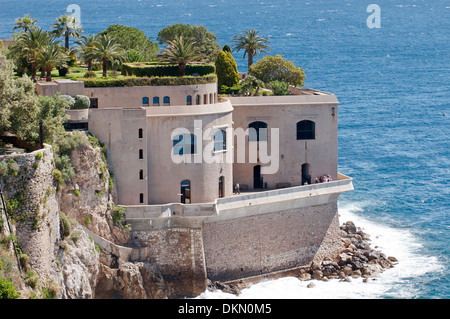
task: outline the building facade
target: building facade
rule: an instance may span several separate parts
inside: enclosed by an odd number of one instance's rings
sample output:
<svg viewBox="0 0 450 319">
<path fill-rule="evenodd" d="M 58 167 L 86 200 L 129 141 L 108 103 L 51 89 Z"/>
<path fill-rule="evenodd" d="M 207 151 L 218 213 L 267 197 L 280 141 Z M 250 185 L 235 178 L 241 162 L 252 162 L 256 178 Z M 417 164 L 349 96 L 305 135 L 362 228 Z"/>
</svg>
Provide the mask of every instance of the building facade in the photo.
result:
<svg viewBox="0 0 450 319">
<path fill-rule="evenodd" d="M 352 179 L 338 173 L 338 101 L 335 95 L 317 90 L 291 88 L 290 96 L 272 96 L 218 97 L 217 83 L 195 85 L 123 87 L 117 88 L 84 88 L 83 93 L 92 100 L 88 114 L 88 129 L 102 142 L 108 145 L 108 160 L 114 176 L 117 193 L 116 203 L 127 209 L 127 220 L 132 226 L 131 252 L 126 258 L 131 261 L 147 261 L 159 266 L 161 272 L 179 288 L 180 295 L 195 295 L 205 290 L 207 279 L 228 281 L 301 267 L 327 257 L 334 258 L 340 247 L 337 201 L 340 193 L 353 190 Z M 65 95 L 61 85 L 57 90 Z"/>
</svg>

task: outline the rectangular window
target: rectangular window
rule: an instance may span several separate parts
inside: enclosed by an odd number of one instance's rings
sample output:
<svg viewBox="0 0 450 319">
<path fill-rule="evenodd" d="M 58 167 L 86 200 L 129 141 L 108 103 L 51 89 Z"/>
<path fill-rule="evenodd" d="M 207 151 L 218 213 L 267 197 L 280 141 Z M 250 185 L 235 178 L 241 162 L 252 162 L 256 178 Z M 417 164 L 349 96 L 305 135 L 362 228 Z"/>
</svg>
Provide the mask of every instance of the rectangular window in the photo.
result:
<svg viewBox="0 0 450 319">
<path fill-rule="evenodd" d="M 144 202 L 144 194 L 142 193 L 140 193 L 139 200 L 140 204 L 143 204 Z"/>
<path fill-rule="evenodd" d="M 139 159 L 143 159 L 144 157 L 144 153 L 142 149 L 140 149 L 139 152 Z"/>
<path fill-rule="evenodd" d="M 222 151 L 226 150 L 226 131 L 223 129 L 218 129 L 216 133 L 214 135 L 214 151 Z"/>
</svg>

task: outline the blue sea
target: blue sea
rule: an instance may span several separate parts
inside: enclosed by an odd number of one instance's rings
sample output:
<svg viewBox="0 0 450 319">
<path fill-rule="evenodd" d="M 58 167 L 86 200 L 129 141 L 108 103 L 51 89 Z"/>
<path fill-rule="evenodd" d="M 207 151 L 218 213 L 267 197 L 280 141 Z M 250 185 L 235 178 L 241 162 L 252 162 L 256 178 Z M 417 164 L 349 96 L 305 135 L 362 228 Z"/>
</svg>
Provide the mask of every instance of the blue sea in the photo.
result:
<svg viewBox="0 0 450 319">
<path fill-rule="evenodd" d="M 341 195 L 339 202 L 341 223 L 351 219 L 372 237 L 372 246 L 398 259 L 399 263 L 376 279 L 365 283 L 359 280 L 346 283 L 335 281 L 315 282 L 316 288 L 306 288 L 307 283 L 291 277 L 263 282 L 244 290 L 239 298 L 297 298 L 444 299 L 450 298 L 449 260 L 450 256 L 450 73 L 450 0 L 246 0 L 198 0 L 194 1 L 172 0 L 99 0 L 95 1 L 79 0 L 61 1 L 33 0 L 11 1 L 0 0 L 0 38 L 10 38 L 15 19 L 29 12 L 43 28 L 49 28 L 56 18 L 65 13 L 70 3 L 80 7 L 81 23 L 87 33 L 96 33 L 105 29 L 111 24 L 121 24 L 139 28 L 154 40 L 163 27 L 177 23 L 203 25 L 216 34 L 221 45 L 229 44 L 232 37 L 248 29 L 258 29 L 261 35 L 269 37 L 273 54 L 280 54 L 305 70 L 306 75 L 305 86 L 334 93 L 340 101 L 339 118 L 339 172 L 353 177 L 355 190 Z M 246 61 L 240 52 L 234 54 L 240 72 L 247 72 Z M 236 298 L 230 294 L 205 292 L 199 298 Z M 379 10 L 366 12 L 369 4 L 376 4 Z"/>
</svg>

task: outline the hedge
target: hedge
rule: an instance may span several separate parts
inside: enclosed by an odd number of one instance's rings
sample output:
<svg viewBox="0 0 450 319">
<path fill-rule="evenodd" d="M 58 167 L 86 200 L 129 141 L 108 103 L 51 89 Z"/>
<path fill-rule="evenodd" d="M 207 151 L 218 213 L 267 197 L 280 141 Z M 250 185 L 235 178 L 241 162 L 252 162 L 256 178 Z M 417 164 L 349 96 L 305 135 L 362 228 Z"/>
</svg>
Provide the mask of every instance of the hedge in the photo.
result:
<svg viewBox="0 0 450 319">
<path fill-rule="evenodd" d="M 156 77 L 179 76 L 179 69 L 178 65 L 168 64 L 163 64 L 156 62 L 148 62 L 146 63 L 139 62 L 135 63 L 123 63 L 123 69 L 129 76 L 133 75 L 139 77 Z M 215 66 L 208 64 L 188 64 L 186 67 L 185 73 L 187 76 L 196 74 L 200 76 L 204 76 L 210 74 L 215 73 Z"/>
<path fill-rule="evenodd" d="M 101 78 L 95 79 L 81 78 L 76 79 L 84 82 L 85 88 L 104 87 L 120 87 L 143 86 L 171 86 L 192 85 L 196 85 L 207 84 L 217 82 L 217 74 L 209 74 L 209 75 L 198 77 L 191 76 L 177 77 L 156 77 L 152 78 L 144 77 L 135 77 L 113 78 Z"/>
</svg>

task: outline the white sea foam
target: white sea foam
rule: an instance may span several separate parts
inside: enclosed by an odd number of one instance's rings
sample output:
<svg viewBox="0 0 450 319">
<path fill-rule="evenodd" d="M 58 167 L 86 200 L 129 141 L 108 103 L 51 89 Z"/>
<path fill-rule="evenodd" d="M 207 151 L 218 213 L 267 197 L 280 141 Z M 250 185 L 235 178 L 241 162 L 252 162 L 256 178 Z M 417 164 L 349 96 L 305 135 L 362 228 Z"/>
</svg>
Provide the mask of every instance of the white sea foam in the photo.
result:
<svg viewBox="0 0 450 319">
<path fill-rule="evenodd" d="M 330 280 L 326 282 L 314 280 L 308 281 L 301 281 L 294 277 L 287 277 L 279 279 L 263 281 L 243 290 L 239 296 L 221 292 L 211 292 L 207 291 L 196 298 L 203 299 L 299 299 L 357 299 L 401 298 L 405 299 L 414 298 L 420 295 L 420 287 L 416 286 L 417 278 L 431 272 L 440 271 L 444 268 L 435 257 L 427 256 L 422 253 L 422 246 L 417 239 L 409 230 L 390 227 L 363 217 L 364 207 L 373 203 L 366 202 L 362 203 L 347 203 L 339 206 L 340 224 L 350 220 L 371 236 L 371 247 L 379 249 L 387 256 L 395 256 L 399 262 L 392 268 L 386 270 L 376 278 L 364 283 L 361 278 L 354 279 L 350 282 L 341 282 L 337 280 Z M 307 288 L 307 285 L 312 282 L 316 285 L 312 288 Z"/>
</svg>

